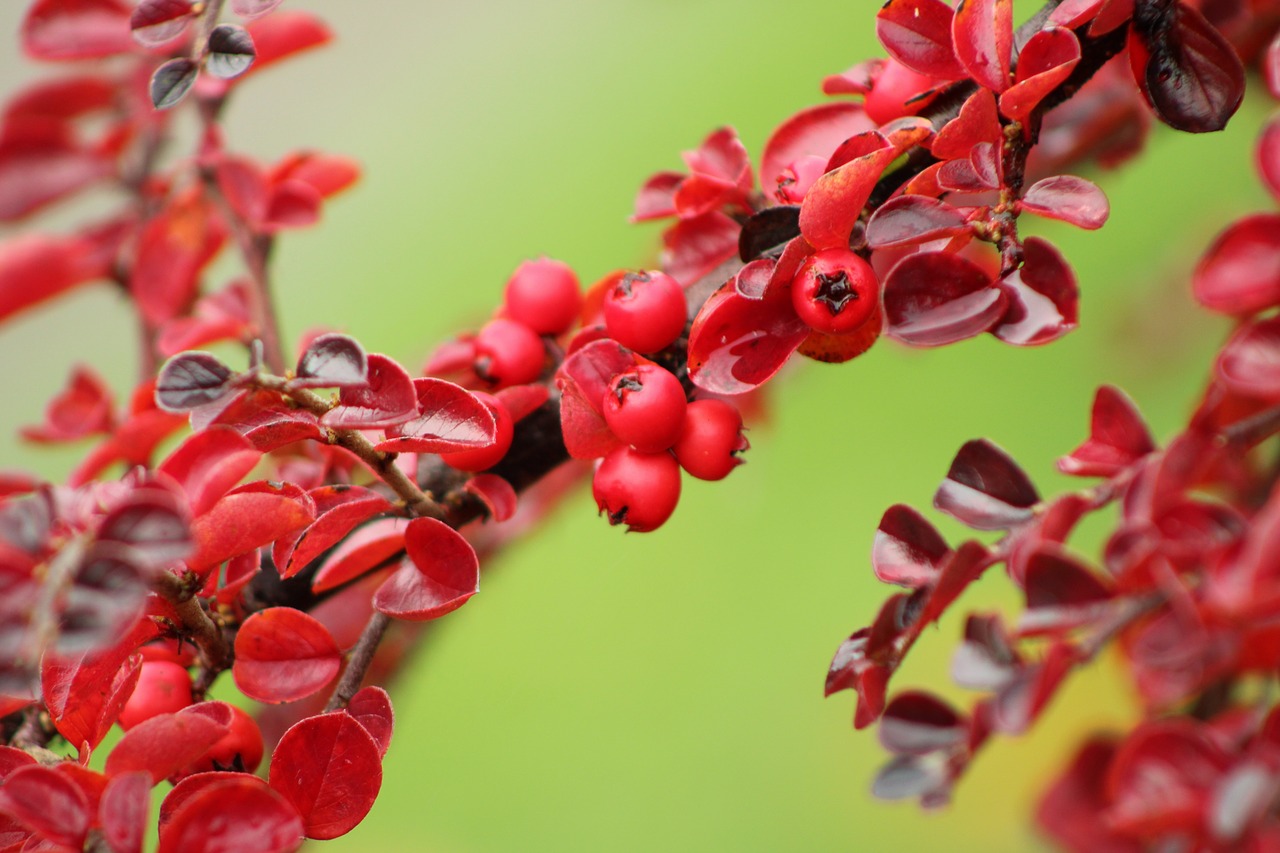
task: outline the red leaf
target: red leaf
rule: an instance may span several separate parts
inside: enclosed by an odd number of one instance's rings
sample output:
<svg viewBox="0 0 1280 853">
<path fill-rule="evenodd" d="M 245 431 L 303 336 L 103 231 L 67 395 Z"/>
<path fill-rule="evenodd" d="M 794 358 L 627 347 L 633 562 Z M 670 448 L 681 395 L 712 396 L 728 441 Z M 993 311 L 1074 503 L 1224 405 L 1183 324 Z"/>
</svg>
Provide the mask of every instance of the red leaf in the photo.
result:
<svg viewBox="0 0 1280 853">
<path fill-rule="evenodd" d="M 71 127 L 64 118 L 41 115 L 19 116 L 5 120 L 0 140 L 0 221 L 13 222 L 29 215 L 47 205 L 85 189 L 91 184 L 114 174 L 114 164 L 111 158 L 78 143 Z"/>
<path fill-rule="evenodd" d="M 968 734 L 968 721 L 949 705 L 931 694 L 918 691 L 899 693 L 885 708 L 878 731 L 880 742 L 890 752 L 909 755 L 920 755 L 957 746 L 964 742 Z"/>
<path fill-rule="evenodd" d="M 1109 214 L 1109 204 L 1104 193 L 1093 183 L 1085 179 L 1070 175 L 1059 175 L 1040 180 L 1027 189 L 1020 203 L 1023 209 L 1042 216 L 1067 222 L 1088 230 L 1097 229 L 1105 223 Z"/>
<path fill-rule="evenodd" d="M 262 226 L 265 232 L 273 233 L 283 229 L 308 227 L 319 221 L 322 201 L 320 193 L 308 183 L 287 179 L 272 188 L 264 215 Z"/>
<path fill-rule="evenodd" d="M 385 756 L 390 743 L 394 726 L 394 714 L 389 696 L 383 688 L 376 686 L 369 686 L 358 691 L 347 704 L 346 711 L 367 731 L 378 747 L 380 756 Z"/>
<path fill-rule="evenodd" d="M 246 19 L 254 19 L 262 17 L 270 13 L 281 4 L 282 0 L 231 0 L 231 7 L 234 13 Z"/>
<path fill-rule="evenodd" d="M 968 217 L 964 211 L 939 200 L 920 195 L 904 195 L 893 198 L 878 208 L 867 223 L 866 238 L 868 245 L 873 248 L 912 245 L 964 233 L 969 230 Z"/>
<path fill-rule="evenodd" d="M 141 853 L 147 822 L 152 784 L 150 775 L 145 772 L 138 771 L 119 775 L 109 781 L 99 803 L 98 820 L 113 853 Z"/>
<path fill-rule="evenodd" d="M 382 428 L 406 422 L 418 414 L 417 396 L 412 378 L 404 368 L 388 356 L 372 353 L 367 356 L 368 372 L 368 384 L 362 387 L 345 387 L 340 390 L 339 404 L 322 416 L 320 420 L 321 425 L 331 428 L 365 429 Z"/>
<path fill-rule="evenodd" d="M 971 77 L 980 85 L 997 93 L 1003 92 L 1009 85 L 1011 54 L 1013 43 L 1012 0 L 960 0 L 953 19 L 952 32 L 956 55 Z"/>
<path fill-rule="evenodd" d="M 1015 84 L 1000 95 L 999 104 L 1001 113 L 1016 121 L 1025 122 L 1036 107 L 1071 74 L 1081 58 L 1081 47 L 1074 33 L 1069 28 L 1049 27 L 1034 34 L 1019 53 Z"/>
<path fill-rule="evenodd" d="M 11 773 L 18 768 L 36 764 L 35 758 L 28 753 L 18 748 L 0 744 L 0 783 Z"/>
<path fill-rule="evenodd" d="M 772 194 L 786 169 L 808 156 L 816 156 L 826 160 L 839 144 L 850 137 L 874 129 L 875 125 L 865 114 L 859 105 L 847 102 L 835 102 L 822 104 L 804 109 L 789 118 L 776 128 L 764 146 L 760 171 L 761 189 L 767 194 Z"/>
<path fill-rule="evenodd" d="M 52 237 L 38 234 L 19 235 L 0 243 L 0 321 L 21 310 L 54 297 L 75 286 L 105 276 L 106 270 L 94 261 L 94 246 L 82 238 Z"/>
<path fill-rule="evenodd" d="M 405 519 L 386 518 L 377 520 L 358 529 L 348 538 L 334 549 L 326 561 L 317 571 L 312 582 L 312 589 L 318 593 L 330 590 L 388 561 L 403 550 Z"/>
<path fill-rule="evenodd" d="M 325 627 L 306 613 L 287 607 L 273 607 L 257 612 L 246 619 L 236 636 L 233 674 L 237 687 L 250 698 L 271 703 L 296 701 L 318 692 L 337 676 L 342 662 L 341 652 Z"/>
<path fill-rule="evenodd" d="M 1117 388 L 1104 385 L 1099 388 L 1092 406 L 1089 438 L 1069 455 L 1058 459 L 1058 469 L 1070 475 L 1111 477 L 1155 449 L 1153 441 L 1148 430 L 1132 400 Z"/>
<path fill-rule="evenodd" d="M 32 58 L 46 60 L 65 60 L 98 58 L 130 51 L 134 47 L 129 28 L 130 7 L 121 0 L 38 0 L 27 12 L 22 23 L 22 42 L 24 51 Z"/>
<path fill-rule="evenodd" d="M 1002 278 L 998 284 L 1008 298 L 1007 307 L 999 324 L 991 329 L 992 334 L 1006 343 L 1022 346 L 1043 344 L 1057 339 L 1077 326 L 1079 293 L 1074 275 L 1059 252 L 1050 244 L 1040 238 L 1030 237 L 1024 243 L 1024 265 Z"/>
<path fill-rule="evenodd" d="M 154 786 L 202 756 L 207 750 L 227 733 L 227 728 L 205 714 L 193 711 L 193 706 L 177 713 L 165 713 L 149 718 L 131 728 L 114 747 L 107 759 L 104 770 L 109 778 L 141 770 L 149 773 Z"/>
<path fill-rule="evenodd" d="M 944 160 L 960 158 L 968 158 L 973 147 L 982 142 L 994 143 L 1002 141 L 1002 131 L 997 112 L 995 98 L 990 90 L 984 88 L 975 92 L 965 101 L 956 117 L 943 126 L 930 145 L 930 149 L 935 156 Z"/>
<path fill-rule="evenodd" d="M 479 498 L 483 503 L 490 517 L 496 522 L 506 521 L 514 515 L 517 507 L 517 494 L 509 482 L 498 475 L 490 474 L 477 474 L 467 481 L 463 488 L 467 492 Z"/>
<path fill-rule="evenodd" d="M 935 582 L 943 566 L 951 554 L 951 550 L 936 529 L 918 512 L 909 506 L 898 504 L 889 508 L 882 517 L 873 542 L 871 562 L 877 578 L 884 582 L 914 588 L 918 588 Z"/>
<path fill-rule="evenodd" d="M 161 834 L 157 853 L 222 853 L 229 850 L 258 851 L 265 853 L 287 853 L 301 847 L 304 825 L 296 810 L 285 797 L 259 779 L 248 774 L 198 774 L 219 777 L 202 784 L 172 809 Z M 181 789 L 176 787 L 169 800 Z"/>
<path fill-rule="evenodd" d="M 496 434 L 496 422 L 490 409 L 475 395 L 454 383 L 431 377 L 425 377 L 412 380 L 417 396 L 418 416 L 392 428 L 388 432 L 391 437 L 375 446 L 378 451 L 391 452 L 439 453 L 486 447 L 494 443 Z"/>
<path fill-rule="evenodd" d="M 360 178 L 360 165 L 355 161 L 347 157 L 312 151 L 302 151 L 287 155 L 270 170 L 268 177 L 273 186 L 287 180 L 305 183 L 317 191 L 322 198 L 329 198 L 354 184 Z"/>
<path fill-rule="evenodd" d="M 200 192 L 194 189 L 172 198 L 142 229 L 129 283 L 130 292 L 148 321 L 159 325 L 183 313 L 196 298 L 199 274 L 218 252 L 225 238 L 225 230 Z"/>
<path fill-rule="evenodd" d="M 764 299 L 745 298 L 735 290 L 730 281 L 709 298 L 694 321 L 689 336 L 689 375 L 692 382 L 707 392 L 730 395 L 743 393 L 758 387 L 774 375 L 812 331 L 796 314 L 788 289 L 772 287 Z"/>
<path fill-rule="evenodd" d="M 261 167 L 249 157 L 222 154 L 218 159 L 214 171 L 218 188 L 229 205 L 239 217 L 256 226 L 260 225 L 264 218 L 267 206 L 269 189 L 266 177 Z"/>
<path fill-rule="evenodd" d="M 229 427 L 214 425 L 191 436 L 172 452 L 159 467 L 159 471 L 173 478 L 186 494 L 192 513 L 197 516 L 206 512 L 231 488 L 257 464 L 262 455 L 248 440 Z"/>
<path fill-rule="evenodd" d="M 877 36 L 890 55 L 904 65 L 921 74 L 943 80 L 953 80 L 967 75 L 957 59 L 952 42 L 952 10 L 941 0 L 891 0 L 878 11 L 876 26 Z"/>
<path fill-rule="evenodd" d="M 519 421 L 531 414 L 546 403 L 550 398 L 550 391 L 545 385 L 539 384 L 513 386 L 499 390 L 494 395 L 505 406 L 513 421 Z"/>
<path fill-rule="evenodd" d="M 460 607 L 479 590 L 479 564 L 475 551 L 462 535 L 444 523 L 431 518 L 420 518 L 410 521 L 405 531 L 405 547 L 408 558 L 395 573 L 380 586 L 374 597 L 374 605 L 376 609 L 391 616 L 412 621 L 422 621 L 440 617 Z"/>
<path fill-rule="evenodd" d="M 1251 313 L 1280 304 L 1280 214 L 1254 214 L 1237 221 L 1219 235 L 1196 267 L 1192 281 L 1193 293 L 1200 303 L 1211 310 L 1229 314 Z"/>
<path fill-rule="evenodd" d="M 130 640 L 88 661 L 87 655 L 64 659 L 46 653 L 41 665 L 41 683 L 44 699 L 55 726 L 67 741 L 77 748 L 86 743 L 91 747 L 96 747 L 113 725 L 136 684 L 142 660 L 134 651 L 139 643 L 131 642 L 140 631 L 146 630 L 154 635 L 155 629 L 148 620 L 143 620 L 135 628 Z"/>
<path fill-rule="evenodd" d="M 6 777 L 0 787 L 0 815 L 12 818 L 53 843 L 78 849 L 82 849 L 93 816 L 86 796 L 73 781 L 53 768 L 40 765 L 30 765 L 16 769 Z"/>
<path fill-rule="evenodd" d="M 556 385 L 561 393 L 561 425 L 566 448 L 572 457 L 578 459 L 592 459 L 606 454 L 620 443 L 609 429 L 603 418 L 601 405 L 613 377 L 635 366 L 635 357 L 613 340 L 607 338 L 590 342 L 566 358 L 556 374 Z"/>
<path fill-rule="evenodd" d="M 211 424 L 224 424 L 231 427 L 249 439 L 258 451 L 267 452 L 297 441 L 309 439 L 319 440 L 322 436 L 317 415 L 305 410 L 286 406 L 277 393 L 264 390 L 252 390 L 238 396 L 216 415 Z M 193 420 L 193 428 L 208 427 Z"/>
<path fill-rule="evenodd" d="M 1191 835 L 1199 832 L 1203 824 L 1204 795 L 1231 763 L 1231 759 L 1199 725 L 1185 718 L 1147 722 L 1130 734 L 1117 751 L 1108 770 L 1105 789 L 1113 804 L 1107 813 L 1108 823 L 1126 834 L 1145 835 L 1176 833 Z"/>
<path fill-rule="evenodd" d="M 186 563 L 192 571 L 202 574 L 223 561 L 273 542 L 277 539 L 314 521 L 314 512 L 312 508 L 283 491 L 237 491 L 223 497 L 206 513 L 195 519 L 192 525 L 192 534 L 197 546 L 196 552 Z"/>
<path fill-rule="evenodd" d="M 870 194 L 881 174 L 898 153 L 876 130 L 860 136 L 870 141 L 878 141 L 882 147 L 869 153 L 864 154 L 821 176 L 812 186 L 802 202 L 799 221 L 801 232 L 810 245 L 819 250 L 830 248 L 848 248 L 850 234 Z"/>
<path fill-rule="evenodd" d="M 71 441 L 91 435 L 110 432 L 113 425 L 113 402 L 110 390 L 96 372 L 84 365 L 77 365 L 73 369 L 66 388 L 50 401 L 46 409 L 44 422 L 40 426 L 22 428 L 21 434 L 27 441 L 46 442 Z"/>
<path fill-rule="evenodd" d="M 1059 546 L 1051 543 L 1044 543 L 1027 559 L 1025 577 L 1026 609 L 1018 621 L 1019 633 L 1024 636 L 1070 629 L 1094 621 L 1102 612 L 1099 608 L 1112 598 L 1112 589 L 1097 575 Z"/>
<path fill-rule="evenodd" d="M 384 497 L 363 487 L 353 486 L 328 486 L 311 492 L 317 504 L 318 515 L 315 522 L 301 532 L 295 541 L 290 536 L 278 540 L 273 551 L 273 559 L 282 577 L 290 577 L 298 573 L 323 553 L 350 534 L 356 526 L 379 514 L 392 509 L 392 504 Z"/>
<path fill-rule="evenodd" d="M 685 179 L 685 174 L 677 172 L 659 172 L 650 177 L 641 187 L 637 194 L 634 205 L 634 212 L 631 218 L 633 222 L 638 222 L 674 216 L 676 212 L 674 198 L 676 190 Z"/>
<path fill-rule="evenodd" d="M 884 283 L 884 304 L 889 323 L 887 334 L 893 338 L 914 346 L 939 346 L 970 338 L 988 329 L 1005 312 L 1007 297 L 998 287 L 992 287 L 987 273 L 976 264 L 956 254 L 945 252 L 925 252 L 907 256 L 892 268 Z"/>
<path fill-rule="evenodd" d="M 1280 116 L 1273 116 L 1264 127 L 1259 137 L 1256 152 L 1256 163 L 1264 183 L 1275 199 L 1280 200 Z"/>
<path fill-rule="evenodd" d="M 663 233 L 664 251 L 662 257 L 662 269 L 684 286 L 688 286 L 737 254 L 738 239 L 741 229 L 737 221 L 720 211 L 712 211 L 690 219 L 683 219 Z"/>
<path fill-rule="evenodd" d="M 1276 369 L 1280 361 L 1280 317 L 1272 316 L 1264 320 L 1252 322 L 1239 328 L 1219 353 L 1215 366 L 1217 377 L 1229 388 L 1238 393 L 1273 401 L 1280 400 L 1280 370 Z"/>
<path fill-rule="evenodd" d="M 302 816 L 307 838 L 330 839 L 347 833 L 361 821 L 371 808 L 381 784 L 382 772 L 378 745 L 361 724 L 348 714 L 341 712 L 303 719 L 284 733 L 272 756 L 269 777 L 270 785 L 287 799 Z"/>
<path fill-rule="evenodd" d="M 1039 496 L 1025 473 L 1004 451 L 985 439 L 968 441 L 954 458 L 946 478 L 934 496 L 934 506 L 977 530 L 996 530 L 1005 529 L 1031 518 L 1033 506 L 1039 502 Z"/>
</svg>

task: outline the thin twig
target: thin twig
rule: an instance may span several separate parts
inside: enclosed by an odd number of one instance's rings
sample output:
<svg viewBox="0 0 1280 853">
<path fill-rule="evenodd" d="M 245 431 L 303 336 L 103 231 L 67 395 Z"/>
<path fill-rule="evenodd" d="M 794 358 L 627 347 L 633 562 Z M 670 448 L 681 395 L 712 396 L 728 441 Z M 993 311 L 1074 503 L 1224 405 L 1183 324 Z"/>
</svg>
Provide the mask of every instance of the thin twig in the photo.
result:
<svg viewBox="0 0 1280 853">
<path fill-rule="evenodd" d="M 391 622 L 391 617 L 379 611 L 375 611 L 371 616 L 351 654 L 350 658 L 341 678 L 325 708 L 326 713 L 345 707 L 352 697 L 360 688 L 362 682 L 375 656 L 377 649 Z"/>
</svg>

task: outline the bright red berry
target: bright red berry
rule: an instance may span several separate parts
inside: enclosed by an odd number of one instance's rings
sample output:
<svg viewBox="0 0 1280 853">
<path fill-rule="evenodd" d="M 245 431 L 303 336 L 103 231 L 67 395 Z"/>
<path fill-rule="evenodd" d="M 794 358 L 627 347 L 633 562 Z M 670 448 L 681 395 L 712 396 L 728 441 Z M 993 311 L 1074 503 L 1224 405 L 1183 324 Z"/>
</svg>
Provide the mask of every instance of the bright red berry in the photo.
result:
<svg viewBox="0 0 1280 853">
<path fill-rule="evenodd" d="M 246 712 L 235 706 L 231 706 L 232 718 L 227 734 L 215 743 L 197 760 L 181 770 L 177 775 L 183 777 L 196 773 L 223 770 L 232 770 L 253 773 L 260 765 L 264 752 L 264 742 L 256 721 Z"/>
<path fill-rule="evenodd" d="M 879 301 L 879 285 L 872 267 L 855 253 L 844 249 L 827 249 L 810 256 L 801 264 L 792 281 L 791 289 L 793 304 L 800 319 L 816 331 L 831 334 L 845 334 L 858 328 L 876 312 Z"/>
<path fill-rule="evenodd" d="M 658 352 L 673 343 L 683 333 L 687 319 L 687 303 L 683 289 L 675 279 L 659 271 L 627 273 L 604 295 L 603 310 L 608 335 L 624 346 L 641 353 Z"/>
<path fill-rule="evenodd" d="M 525 384 L 537 380 L 541 374 L 546 360 L 546 351 L 542 340 L 537 333 L 527 325 L 512 319 L 499 318 L 491 321 L 481 328 L 475 339 L 475 370 L 480 377 L 500 387 Z"/>
<path fill-rule="evenodd" d="M 680 496 L 680 466 L 669 452 L 644 453 L 629 447 L 615 449 L 602 459 L 593 476 L 592 492 L 600 511 L 606 512 L 611 524 L 627 524 L 630 532 L 649 532 L 661 526 L 672 514 Z"/>
<path fill-rule="evenodd" d="M 700 479 L 712 481 L 721 480 L 743 461 L 737 454 L 749 448 L 749 444 L 742 434 L 742 417 L 736 407 L 729 403 L 718 399 L 703 399 L 688 404 L 680 435 L 673 448 L 676 459 L 686 472 Z"/>
<path fill-rule="evenodd" d="M 146 720 L 163 713 L 175 713 L 192 704 L 191 680 L 187 669 L 175 662 L 164 660 L 149 660 L 142 663 L 137 684 L 117 719 L 123 729 L 128 730 Z"/>
<path fill-rule="evenodd" d="M 558 335 L 569 329 L 577 319 L 581 310 L 582 298 L 577 277 L 569 266 L 560 261 L 544 257 L 522 263 L 506 284 L 505 303 L 509 316 L 539 334 Z"/>
<path fill-rule="evenodd" d="M 483 392 L 473 392 L 493 413 L 496 425 L 495 440 L 493 444 L 480 448 L 443 453 L 441 457 L 444 462 L 457 470 L 473 472 L 484 471 L 494 466 L 505 456 L 511 445 L 514 431 L 514 421 L 508 409 L 498 398 Z"/>
<path fill-rule="evenodd" d="M 670 448 L 679 436 L 685 415 L 686 403 L 684 388 L 673 374 L 656 364 L 645 363 L 615 377 L 605 395 L 602 407 L 605 420 L 611 430 L 618 438 L 643 452 L 656 453 Z"/>
</svg>

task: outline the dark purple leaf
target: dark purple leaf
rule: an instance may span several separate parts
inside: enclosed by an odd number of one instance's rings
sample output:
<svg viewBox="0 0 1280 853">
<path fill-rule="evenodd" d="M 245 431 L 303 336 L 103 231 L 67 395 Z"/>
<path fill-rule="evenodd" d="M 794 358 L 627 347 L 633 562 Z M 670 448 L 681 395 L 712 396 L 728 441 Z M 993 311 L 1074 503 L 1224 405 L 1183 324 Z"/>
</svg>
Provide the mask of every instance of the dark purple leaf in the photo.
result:
<svg viewBox="0 0 1280 853">
<path fill-rule="evenodd" d="M 195 408 L 219 400 L 230 390 L 231 370 L 209 352 L 192 351 L 177 355 L 167 361 L 159 373 L 156 386 L 156 403 L 161 410 L 177 413 L 185 413 Z"/>
<path fill-rule="evenodd" d="M 74 655 L 109 646 L 127 634 L 137 619 L 141 617 L 154 573 L 123 558 L 122 549 L 96 543 L 83 558 L 60 602 L 59 627 L 54 649 L 61 655 Z"/>
<path fill-rule="evenodd" d="M 1197 9 L 1183 3 L 1173 3 L 1166 14 L 1173 21 L 1163 20 L 1149 29 L 1140 25 L 1136 19 L 1131 36 L 1131 57 L 1135 65 L 1136 76 L 1144 93 L 1160 118 L 1175 129 L 1197 133 L 1222 130 L 1243 99 L 1245 81 L 1242 63 L 1229 43 Z M 1133 50 L 1135 37 L 1143 43 L 1144 50 Z"/>
<path fill-rule="evenodd" d="M 940 200 L 918 195 L 903 195 L 891 199 L 876 210 L 868 222 L 865 235 L 868 245 L 875 249 L 893 246 L 913 245 L 944 237 L 954 236 L 966 232 L 969 227 L 967 213 Z"/>
<path fill-rule="evenodd" d="M 945 541 L 934 527 L 920 513 L 908 506 L 899 504 L 891 507 L 884 513 L 874 539 L 872 551 L 872 564 L 877 577 L 883 582 L 916 588 L 935 581 L 941 568 L 951 553 Z"/>
<path fill-rule="evenodd" d="M 973 528 L 980 530 L 996 530 L 1008 528 L 1031 518 L 1034 505 L 1039 501 L 1039 496 L 1025 473 L 1005 452 L 984 438 L 966 443 L 957 454 L 944 481 L 934 496 L 934 506 Z"/>
<path fill-rule="evenodd" d="M 1024 264 L 1001 279 L 998 284 L 1008 298 L 1008 304 L 1000 323 L 991 329 L 991 333 L 1004 342 L 1019 346 L 1041 345 L 1057 339 L 1077 327 L 1079 292 L 1074 274 L 1055 247 L 1040 238 L 1030 237 L 1024 241 Z"/>
<path fill-rule="evenodd" d="M 881 744 L 891 752 L 908 755 L 920 755 L 957 746 L 967 738 L 967 721 L 947 704 L 929 693 L 913 691 L 899 694 L 892 699 L 885 709 L 878 731 Z"/>
<path fill-rule="evenodd" d="M 1023 635 L 1068 629 L 1089 622 L 1101 613 L 1102 606 L 1112 598 L 1112 592 L 1098 576 L 1077 559 L 1057 545 L 1045 543 L 1027 559 L 1025 578 L 1026 610 L 1019 621 L 1019 630 Z"/>
<path fill-rule="evenodd" d="M 252 37 L 243 27 L 233 24 L 218 24 L 210 34 L 208 44 L 208 54 L 206 58 L 206 68 L 213 76 L 223 79 L 231 79 L 245 72 L 252 64 L 256 56 L 256 52 Z"/>
<path fill-rule="evenodd" d="M 888 336 L 913 346 L 939 346 L 970 338 L 988 329 L 1005 311 L 1006 297 L 1000 288 L 994 287 L 985 271 L 973 262 L 949 252 L 925 252 L 909 255 L 893 267 L 886 278 L 884 289 L 884 304 L 889 324 L 887 332 Z"/>
<path fill-rule="evenodd" d="M 291 384 L 295 387 L 345 387 L 362 385 L 368 380 L 368 362 L 366 353 L 358 341 L 346 335 L 328 332 L 313 339 L 299 359 L 296 370 L 296 377 Z"/>
<path fill-rule="evenodd" d="M 153 106 L 157 109 L 168 109 L 180 102 L 191 89 L 197 78 L 199 66 L 189 58 L 180 57 L 166 61 L 156 69 L 150 81 L 149 92 Z"/>
<path fill-rule="evenodd" d="M 1012 646 L 999 616 L 971 614 L 966 621 L 964 641 L 956 650 L 952 660 L 951 673 L 953 680 L 962 687 L 975 690 L 996 690 L 1009 682 L 1017 672 L 1021 662 L 1019 655 Z"/>
</svg>

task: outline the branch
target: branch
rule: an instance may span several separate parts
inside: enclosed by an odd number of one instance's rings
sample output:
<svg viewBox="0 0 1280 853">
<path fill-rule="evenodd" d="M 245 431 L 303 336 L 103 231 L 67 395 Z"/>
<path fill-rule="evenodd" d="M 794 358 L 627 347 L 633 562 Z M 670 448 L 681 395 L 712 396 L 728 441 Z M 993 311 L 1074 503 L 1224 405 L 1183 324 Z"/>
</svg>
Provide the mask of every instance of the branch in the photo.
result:
<svg viewBox="0 0 1280 853">
<path fill-rule="evenodd" d="M 158 576 L 153 585 L 156 592 L 173 606 L 184 628 L 201 653 L 204 672 L 192 689 L 202 694 L 212 683 L 216 675 L 229 667 L 233 657 L 232 649 L 222 631 L 201 605 L 197 593 L 200 585 L 192 573 L 186 578 L 180 578 L 166 571 Z"/>
<path fill-rule="evenodd" d="M 375 656 L 377 649 L 391 622 L 391 617 L 376 610 L 371 616 L 365 627 L 357 644 L 352 651 L 351 656 L 340 680 L 324 709 L 328 713 L 345 707 L 352 697 L 358 690 Z"/>
</svg>

